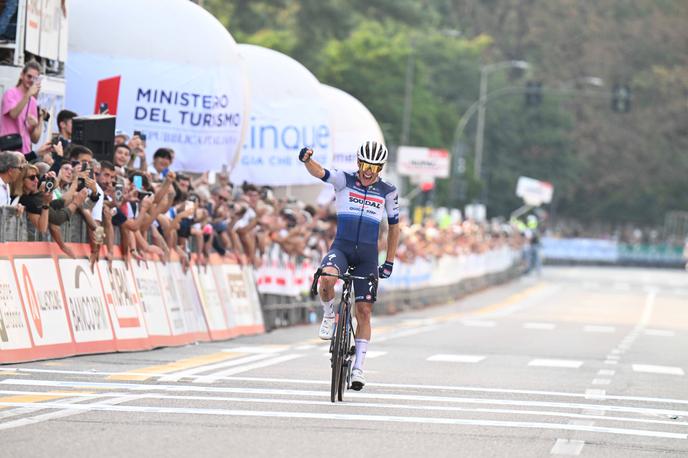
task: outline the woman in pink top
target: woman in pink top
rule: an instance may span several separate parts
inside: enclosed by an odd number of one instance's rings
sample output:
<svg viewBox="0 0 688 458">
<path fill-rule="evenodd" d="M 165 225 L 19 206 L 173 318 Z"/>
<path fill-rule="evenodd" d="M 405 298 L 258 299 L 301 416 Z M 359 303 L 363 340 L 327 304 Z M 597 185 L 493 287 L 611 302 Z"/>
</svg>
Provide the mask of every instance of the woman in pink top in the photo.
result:
<svg viewBox="0 0 688 458">
<path fill-rule="evenodd" d="M 41 87 L 40 77 L 42 70 L 41 65 L 34 61 L 30 61 L 25 65 L 20 76 L 17 86 L 5 92 L 2 99 L 2 116 L 0 120 L 0 136 L 11 134 L 20 134 L 22 138 L 22 151 L 25 155 L 30 153 L 32 142 L 37 142 L 42 133 L 42 127 L 36 99 Z"/>
</svg>

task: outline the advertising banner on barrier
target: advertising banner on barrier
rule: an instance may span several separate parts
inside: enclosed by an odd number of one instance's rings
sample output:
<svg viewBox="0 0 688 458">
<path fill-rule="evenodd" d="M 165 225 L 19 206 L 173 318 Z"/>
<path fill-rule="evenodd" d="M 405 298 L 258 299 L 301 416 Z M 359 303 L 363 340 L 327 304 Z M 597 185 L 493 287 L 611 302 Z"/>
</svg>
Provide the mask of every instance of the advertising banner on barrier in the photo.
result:
<svg viewBox="0 0 688 458">
<path fill-rule="evenodd" d="M 222 306 L 222 300 L 212 269 L 208 266 L 203 267 L 194 267 L 191 271 L 199 293 L 199 297 L 206 319 L 208 328 L 211 338 L 215 339 L 228 338 L 231 334 L 230 327 L 226 317 L 226 313 Z"/>
<path fill-rule="evenodd" d="M 31 349 L 32 345 L 28 327 L 25 318 L 10 261 L 5 259 L 0 259 L 0 362 L 3 362 L 3 356 L 11 350 L 27 350 Z"/>
<path fill-rule="evenodd" d="M 59 259 L 59 268 L 68 308 L 75 344 L 97 342 L 100 344 L 84 347 L 93 351 L 115 351 L 114 336 L 102 290 L 97 274 L 92 273 L 87 259 Z"/>
<path fill-rule="evenodd" d="M 252 269 L 225 260 L 217 256 L 213 257 L 212 265 L 200 267 L 194 264 L 185 272 L 178 261 L 164 263 L 151 260 L 127 266 L 117 253 L 111 267 L 104 261 L 99 262 L 92 271 L 87 258 L 90 248 L 84 244 L 71 246 L 78 256 L 75 260 L 64 257 L 54 243 L 11 243 L 0 244 L 0 364 L 98 352 L 142 350 L 164 345 L 179 345 L 201 340 L 220 340 L 239 335 L 262 333 L 264 328 L 261 306 Z"/>
<path fill-rule="evenodd" d="M 45 346 L 68 345 L 73 353 L 73 341 L 65 305 L 55 264 L 52 258 L 28 258 L 14 257 L 14 268 L 17 275 L 21 297 L 25 308 L 33 342 L 35 346 Z"/>
<path fill-rule="evenodd" d="M 235 183 L 249 182 L 258 185 L 280 186 L 285 185 L 313 184 L 313 179 L 298 160 L 298 151 L 305 146 L 313 148 L 316 160 L 325 167 L 331 167 L 332 137 L 329 116 L 324 100 L 320 95 L 320 84 L 313 74 L 297 61 L 286 55 L 273 50 L 252 45 L 239 44 L 239 49 L 247 64 L 248 77 L 251 83 L 251 94 L 249 123 L 241 150 L 238 164 L 231 174 L 231 180 Z"/>
<path fill-rule="evenodd" d="M 123 260 L 116 260 L 112 262 L 112 267 L 108 268 L 106 261 L 99 261 L 98 269 L 105 297 L 105 301 L 108 307 L 117 342 L 117 349 L 145 348 L 150 346 L 147 342 L 148 335 L 143 317 L 140 298 L 136 289 L 131 270 L 127 268 Z M 133 340 L 133 342 L 126 341 Z"/>
<path fill-rule="evenodd" d="M 141 305 L 146 327 L 150 342 L 154 346 L 175 343 L 170 337 L 172 333 L 157 271 L 160 267 L 160 263 L 156 261 L 149 261 L 146 263 L 132 263 L 136 285 L 141 301 Z"/>
<path fill-rule="evenodd" d="M 194 335 L 197 340 L 210 340 L 208 329 L 202 306 L 200 302 L 193 276 L 191 272 L 184 273 L 180 263 L 170 263 L 168 268 L 172 270 L 172 277 L 177 286 L 177 290 L 187 331 Z"/>
</svg>

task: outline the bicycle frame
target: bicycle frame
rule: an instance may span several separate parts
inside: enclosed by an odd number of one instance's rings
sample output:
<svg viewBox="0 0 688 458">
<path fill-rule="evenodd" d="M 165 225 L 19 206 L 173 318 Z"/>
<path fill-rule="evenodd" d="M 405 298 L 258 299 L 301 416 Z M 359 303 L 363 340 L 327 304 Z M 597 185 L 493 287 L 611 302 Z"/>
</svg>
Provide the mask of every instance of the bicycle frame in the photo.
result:
<svg viewBox="0 0 688 458">
<path fill-rule="evenodd" d="M 373 285 L 372 293 L 375 298 L 377 287 L 377 279 L 373 273 L 367 277 L 353 276 L 348 272 L 336 275 L 323 272 L 321 267 L 316 271 L 311 288 L 311 297 L 317 296 L 317 284 L 320 276 L 329 276 L 338 278 L 344 282 L 341 300 L 338 310 L 335 333 L 330 345 L 332 375 L 331 380 L 331 402 L 335 402 L 335 398 L 342 402 L 344 389 L 350 389 L 350 382 L 353 356 L 355 355 L 355 345 L 350 344 L 355 338 L 351 313 L 354 303 L 351 296 L 352 292 L 353 280 L 358 279 L 371 281 Z"/>
</svg>

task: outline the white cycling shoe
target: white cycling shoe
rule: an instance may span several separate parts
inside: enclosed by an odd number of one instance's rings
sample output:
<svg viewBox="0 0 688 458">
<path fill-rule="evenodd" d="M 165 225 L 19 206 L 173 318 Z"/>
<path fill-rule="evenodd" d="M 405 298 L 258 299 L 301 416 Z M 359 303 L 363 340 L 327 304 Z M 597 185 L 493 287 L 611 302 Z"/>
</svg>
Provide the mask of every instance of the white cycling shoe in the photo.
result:
<svg viewBox="0 0 688 458">
<path fill-rule="evenodd" d="M 333 338 L 335 330 L 335 316 L 329 317 L 324 316 L 319 330 L 319 338 L 323 340 L 330 340 Z"/>
<path fill-rule="evenodd" d="M 366 383 L 365 378 L 361 369 L 353 369 L 351 376 L 351 389 L 358 391 L 362 390 Z"/>
</svg>

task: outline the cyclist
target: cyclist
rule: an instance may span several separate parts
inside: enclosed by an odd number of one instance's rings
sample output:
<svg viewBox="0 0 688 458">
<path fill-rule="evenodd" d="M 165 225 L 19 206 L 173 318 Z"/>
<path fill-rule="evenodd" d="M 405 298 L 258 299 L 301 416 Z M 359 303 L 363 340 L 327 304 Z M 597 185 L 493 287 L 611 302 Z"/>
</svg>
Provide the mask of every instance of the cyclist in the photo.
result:
<svg viewBox="0 0 688 458">
<path fill-rule="evenodd" d="M 298 155 L 311 175 L 333 185 L 335 189 L 337 216 L 337 233 L 330 249 L 323 259 L 321 265 L 323 272 L 332 274 L 345 273 L 350 266 L 354 267 L 352 275 L 368 277 L 371 273 L 381 278 L 387 278 L 391 275 L 400 232 L 398 198 L 396 187 L 380 179 L 379 175 L 388 157 L 388 151 L 381 142 L 365 141 L 357 151 L 358 172 L 331 171 L 324 168 L 312 158 L 313 149 L 303 148 Z M 371 316 L 373 304 L 376 299 L 372 293 L 372 284 L 365 280 L 354 280 L 355 312 L 357 323 L 355 344 L 356 354 L 351 381 L 353 390 L 361 390 L 366 383 L 363 373 L 363 365 L 371 333 Z M 319 294 L 324 311 L 324 315 L 319 332 L 319 337 L 324 340 L 331 340 L 335 331 L 334 288 L 337 278 L 324 276 L 320 280 Z M 378 244 L 379 225 L 386 212 L 389 225 L 386 261 L 378 267 Z"/>
</svg>

